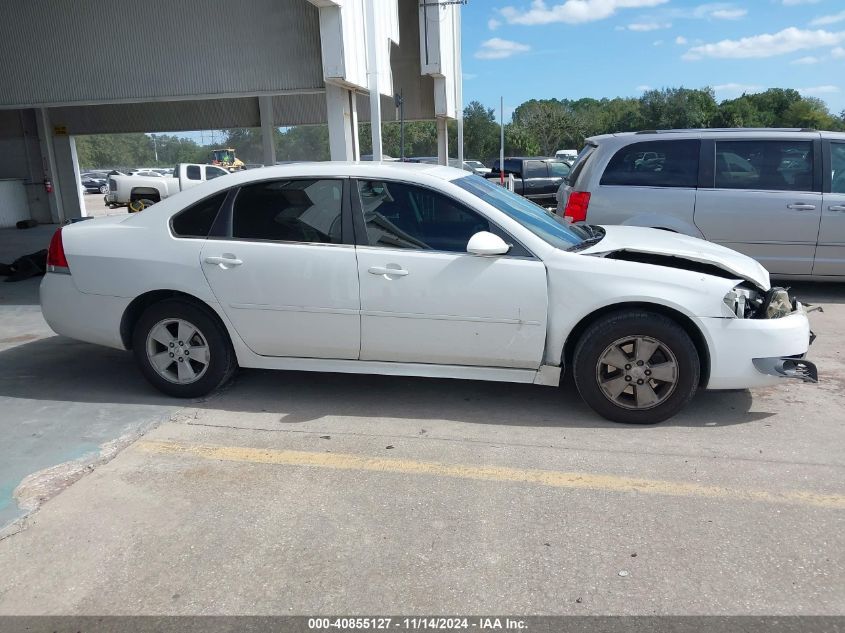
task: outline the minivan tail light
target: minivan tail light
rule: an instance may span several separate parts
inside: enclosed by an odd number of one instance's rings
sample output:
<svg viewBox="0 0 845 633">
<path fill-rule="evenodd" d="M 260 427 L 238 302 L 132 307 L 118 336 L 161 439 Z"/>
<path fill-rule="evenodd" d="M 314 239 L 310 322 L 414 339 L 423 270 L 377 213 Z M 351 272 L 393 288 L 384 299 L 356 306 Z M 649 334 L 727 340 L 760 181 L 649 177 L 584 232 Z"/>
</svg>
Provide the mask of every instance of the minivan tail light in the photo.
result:
<svg viewBox="0 0 845 633">
<path fill-rule="evenodd" d="M 64 250 L 61 232 L 63 228 L 59 227 L 54 234 L 49 245 L 47 259 L 47 270 L 50 272 L 70 274 L 69 267 Z"/>
<path fill-rule="evenodd" d="M 568 218 L 573 222 L 582 222 L 586 220 L 591 193 L 587 192 L 572 191 L 568 198 L 564 213 L 564 217 Z"/>
</svg>

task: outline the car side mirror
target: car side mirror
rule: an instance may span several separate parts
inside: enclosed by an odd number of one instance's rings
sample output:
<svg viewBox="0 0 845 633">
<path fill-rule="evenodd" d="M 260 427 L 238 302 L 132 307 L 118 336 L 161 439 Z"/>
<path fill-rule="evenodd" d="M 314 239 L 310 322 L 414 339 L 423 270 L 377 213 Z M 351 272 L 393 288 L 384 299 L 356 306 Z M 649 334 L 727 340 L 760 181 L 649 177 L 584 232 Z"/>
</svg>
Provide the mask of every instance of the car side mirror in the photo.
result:
<svg viewBox="0 0 845 633">
<path fill-rule="evenodd" d="M 481 256 L 492 256 L 503 255 L 509 252 L 511 246 L 506 243 L 502 238 L 492 233 L 486 231 L 482 231 L 473 235 L 470 239 L 467 245 L 467 252 L 474 255 Z"/>
</svg>

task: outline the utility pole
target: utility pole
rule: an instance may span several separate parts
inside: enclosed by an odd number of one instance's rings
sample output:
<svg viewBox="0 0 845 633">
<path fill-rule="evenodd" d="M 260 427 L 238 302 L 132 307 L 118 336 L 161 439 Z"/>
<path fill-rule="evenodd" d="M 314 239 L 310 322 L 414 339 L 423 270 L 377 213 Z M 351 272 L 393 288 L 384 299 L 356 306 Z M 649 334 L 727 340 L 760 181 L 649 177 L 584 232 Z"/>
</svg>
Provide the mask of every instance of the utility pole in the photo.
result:
<svg viewBox="0 0 845 633">
<path fill-rule="evenodd" d="M 503 96 L 500 99 L 500 163 L 499 167 L 500 173 L 500 184 L 504 186 L 504 158 L 505 154 L 504 147 L 504 137 Z"/>
<path fill-rule="evenodd" d="M 154 152 L 154 158 L 156 165 L 158 162 L 157 146 L 156 139 L 156 134 L 150 134 L 151 137 L 153 142 Z"/>
<path fill-rule="evenodd" d="M 400 118 L 400 160 L 404 161 L 405 156 L 404 133 L 404 105 L 403 92 L 400 88 L 400 92 L 394 95 L 394 101 L 396 106 L 399 110 Z"/>
</svg>

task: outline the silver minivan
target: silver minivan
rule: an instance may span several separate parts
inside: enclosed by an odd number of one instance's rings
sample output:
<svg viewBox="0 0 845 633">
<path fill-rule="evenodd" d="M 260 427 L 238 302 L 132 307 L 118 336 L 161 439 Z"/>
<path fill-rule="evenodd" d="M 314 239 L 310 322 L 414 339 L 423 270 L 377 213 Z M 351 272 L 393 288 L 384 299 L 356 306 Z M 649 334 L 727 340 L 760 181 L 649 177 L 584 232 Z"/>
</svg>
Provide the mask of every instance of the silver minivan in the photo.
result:
<svg viewBox="0 0 845 633">
<path fill-rule="evenodd" d="M 751 129 L 669 130 L 604 135 L 588 138 L 568 177 L 558 191 L 558 213 L 574 221 L 595 224 L 622 224 L 660 228 L 707 239 L 754 257 L 775 276 L 800 279 L 845 280 L 845 134 L 802 129 Z"/>
</svg>

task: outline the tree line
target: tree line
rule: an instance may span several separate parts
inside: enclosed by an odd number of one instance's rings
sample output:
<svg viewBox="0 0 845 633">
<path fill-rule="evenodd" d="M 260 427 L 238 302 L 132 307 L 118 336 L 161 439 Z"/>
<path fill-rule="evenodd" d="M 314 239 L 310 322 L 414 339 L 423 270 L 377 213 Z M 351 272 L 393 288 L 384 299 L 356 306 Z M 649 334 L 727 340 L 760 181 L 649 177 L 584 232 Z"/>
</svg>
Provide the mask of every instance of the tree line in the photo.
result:
<svg viewBox="0 0 845 633">
<path fill-rule="evenodd" d="M 551 155 L 558 149 L 579 149 L 587 137 L 607 133 L 654 129 L 731 127 L 787 127 L 845 131 L 845 112 L 833 115 L 821 99 L 803 96 L 795 90 L 776 88 L 717 102 L 712 88 L 690 89 L 681 87 L 650 90 L 638 98 L 533 99 L 520 104 L 505 127 L 505 152 L 509 155 Z M 86 169 L 109 167 L 171 166 L 179 162 L 208 162 L 211 146 L 203 146 L 192 140 L 173 135 L 156 135 L 158 159 L 156 163 L 152 139 L 144 134 L 76 136 L 79 164 Z M 490 161 L 499 155 L 500 131 L 496 110 L 473 100 L 464 109 L 464 153 L 466 158 Z M 329 160 L 328 126 L 316 125 L 278 129 L 274 131 L 277 161 Z M 434 121 L 412 121 L 405 124 L 405 157 L 437 155 L 436 127 Z M 262 156 L 260 130 L 253 128 L 224 129 L 224 140 L 214 147 L 234 147 L 241 161 L 260 164 Z M 397 158 L 400 154 L 400 125 L 396 122 L 382 123 L 383 153 Z M 359 127 L 361 155 L 371 154 L 370 125 L 362 122 Z M 450 155 L 456 155 L 456 126 L 452 121 L 449 126 Z"/>
</svg>

